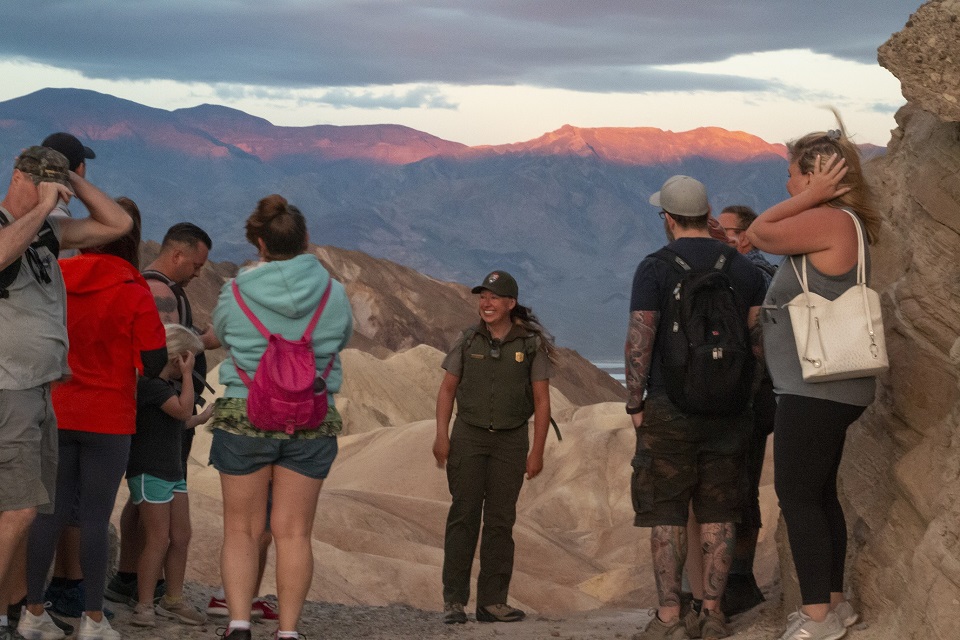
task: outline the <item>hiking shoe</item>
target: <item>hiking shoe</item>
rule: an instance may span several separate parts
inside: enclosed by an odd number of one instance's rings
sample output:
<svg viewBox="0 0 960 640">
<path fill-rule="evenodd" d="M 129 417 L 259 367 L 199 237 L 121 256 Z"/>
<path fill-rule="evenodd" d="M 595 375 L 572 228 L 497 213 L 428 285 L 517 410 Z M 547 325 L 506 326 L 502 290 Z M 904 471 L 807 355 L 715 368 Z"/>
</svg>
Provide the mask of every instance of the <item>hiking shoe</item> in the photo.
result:
<svg viewBox="0 0 960 640">
<path fill-rule="evenodd" d="M 44 611 L 39 617 L 34 615 L 25 608 L 21 611 L 21 616 L 16 630 L 27 640 L 58 640 L 65 637 L 64 631 L 57 626 L 51 618 L 48 612 Z"/>
<path fill-rule="evenodd" d="M 476 611 L 476 620 L 479 622 L 515 622 L 523 620 L 526 615 L 524 611 L 514 608 L 504 603 L 484 606 L 477 606 Z"/>
<path fill-rule="evenodd" d="M 156 615 L 153 603 L 137 603 L 131 616 L 130 623 L 135 626 L 144 627 L 156 627 Z"/>
<path fill-rule="evenodd" d="M 174 599 L 164 595 L 156 606 L 156 613 L 162 616 L 174 619 L 184 624 L 191 625 L 199 625 L 204 624 L 207 620 L 207 615 L 199 611 L 185 600 L 182 596 L 178 598 Z"/>
<path fill-rule="evenodd" d="M 684 625 L 679 618 L 671 623 L 666 623 L 660 620 L 654 609 L 654 615 L 647 627 L 642 631 L 633 635 L 632 640 L 690 640 Z"/>
<path fill-rule="evenodd" d="M 104 592 L 104 597 L 108 600 L 134 607 L 138 605 L 138 591 L 137 582 L 135 578 L 129 581 L 124 581 L 117 573 L 110 581 L 107 585 Z"/>
<path fill-rule="evenodd" d="M 467 622 L 467 616 L 465 612 L 463 604 L 455 602 L 449 602 L 444 604 L 444 609 L 443 622 L 446 624 L 462 624 Z"/>
<path fill-rule="evenodd" d="M 730 635 L 725 616 L 723 612 L 718 610 L 703 609 L 700 618 L 700 627 L 698 637 L 704 640 L 720 640 Z"/>
<path fill-rule="evenodd" d="M 687 635 L 690 639 L 699 639 L 701 636 L 701 616 L 691 599 L 681 605 L 680 619 L 686 631 Z"/>
<path fill-rule="evenodd" d="M 77 640 L 121 640 L 121 634 L 112 628 L 107 618 L 104 616 L 100 622 L 95 621 L 83 614 L 81 618 L 79 631 L 77 636 Z"/>
<path fill-rule="evenodd" d="M 765 601 L 763 594 L 756 582 L 756 578 L 752 574 L 730 574 L 721 601 L 721 609 L 729 616 L 737 615 L 751 609 Z"/>
<path fill-rule="evenodd" d="M 788 627 L 779 640 L 838 640 L 844 636 L 847 630 L 834 611 L 829 612 L 823 622 L 817 622 L 799 610 L 788 615 Z"/>
<path fill-rule="evenodd" d="M 850 602 L 845 600 L 836 606 L 833 611 L 837 616 L 843 625 L 843 626 L 848 628 L 854 625 L 859 619 L 859 613 L 856 612 Z"/>
<path fill-rule="evenodd" d="M 258 619 L 274 621 L 279 619 L 278 611 L 276 607 L 264 599 L 257 597 L 254 601 L 251 607 L 251 618 L 255 620 Z"/>
</svg>

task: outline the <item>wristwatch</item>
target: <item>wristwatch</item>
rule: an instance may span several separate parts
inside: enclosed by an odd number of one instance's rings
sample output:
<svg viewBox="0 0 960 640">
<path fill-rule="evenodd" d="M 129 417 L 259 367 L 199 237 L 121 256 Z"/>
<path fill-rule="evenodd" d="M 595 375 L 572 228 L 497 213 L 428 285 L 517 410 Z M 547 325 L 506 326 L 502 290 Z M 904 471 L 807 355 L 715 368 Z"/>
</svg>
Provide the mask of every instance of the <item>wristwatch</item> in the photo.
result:
<svg viewBox="0 0 960 640">
<path fill-rule="evenodd" d="M 641 400 L 639 405 L 635 407 L 625 406 L 626 414 L 633 415 L 644 412 L 646 398 Z"/>
</svg>

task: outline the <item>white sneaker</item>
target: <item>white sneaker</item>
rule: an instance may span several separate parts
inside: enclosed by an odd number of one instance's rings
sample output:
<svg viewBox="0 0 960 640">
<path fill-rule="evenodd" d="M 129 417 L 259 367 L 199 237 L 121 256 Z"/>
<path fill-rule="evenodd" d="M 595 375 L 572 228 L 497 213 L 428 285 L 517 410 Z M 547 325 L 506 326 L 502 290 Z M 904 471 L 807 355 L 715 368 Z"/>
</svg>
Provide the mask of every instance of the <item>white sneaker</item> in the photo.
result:
<svg viewBox="0 0 960 640">
<path fill-rule="evenodd" d="M 57 626 L 53 621 L 46 610 L 40 616 L 36 616 L 31 613 L 24 607 L 22 611 L 20 620 L 17 627 L 17 631 L 27 640 L 59 640 L 65 637 L 64 631 Z"/>
<path fill-rule="evenodd" d="M 799 610 L 788 615 L 788 627 L 779 640 L 838 640 L 846 634 L 847 629 L 833 611 L 829 612 L 823 622 L 817 622 Z"/>
<path fill-rule="evenodd" d="M 121 634 L 112 628 L 105 616 L 99 623 L 93 620 L 84 613 L 81 618 L 77 640 L 121 640 Z"/>
<path fill-rule="evenodd" d="M 843 601 L 836 606 L 833 610 L 844 626 L 849 628 L 855 624 L 859 619 L 859 615 L 852 606 L 849 601 Z"/>
</svg>

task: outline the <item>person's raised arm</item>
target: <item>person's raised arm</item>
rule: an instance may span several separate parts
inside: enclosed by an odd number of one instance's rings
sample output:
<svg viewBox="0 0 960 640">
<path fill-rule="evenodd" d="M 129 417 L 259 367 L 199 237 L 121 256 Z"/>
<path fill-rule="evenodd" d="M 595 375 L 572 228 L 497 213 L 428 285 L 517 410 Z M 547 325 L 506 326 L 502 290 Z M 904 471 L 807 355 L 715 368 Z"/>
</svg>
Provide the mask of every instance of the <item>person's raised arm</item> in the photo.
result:
<svg viewBox="0 0 960 640">
<path fill-rule="evenodd" d="M 638 311 L 631 311 L 625 348 L 625 379 L 628 395 L 626 406 L 631 415 L 635 427 L 641 427 L 643 420 L 643 411 L 639 409 L 642 405 L 649 375 L 653 352 L 654 341 L 659 317 L 658 311 Z"/>
<path fill-rule="evenodd" d="M 64 218 L 60 221 L 62 230 L 61 249 L 73 249 L 99 246 L 110 242 L 122 236 L 132 228 L 133 221 L 129 214 L 116 202 L 84 178 L 71 171 L 70 175 L 71 185 L 75 195 L 91 213 L 88 218 Z"/>
<path fill-rule="evenodd" d="M 763 251 L 779 255 L 789 255 L 819 251 L 829 248 L 831 234 L 822 232 L 825 224 L 831 224 L 831 210 L 820 210 L 822 205 L 848 192 L 850 187 L 840 186 L 840 182 L 847 172 L 845 160 L 834 155 L 824 161 L 818 160 L 812 172 L 806 175 L 808 181 L 802 189 L 789 198 L 770 207 L 751 223 L 744 235 L 753 246 Z"/>
<path fill-rule="evenodd" d="M 438 467 L 443 469 L 449 455 L 450 443 L 449 428 L 457 388 L 461 378 L 450 373 L 446 372 L 439 389 L 436 408 L 436 435 L 433 447 L 433 453 Z"/>
<path fill-rule="evenodd" d="M 195 359 L 193 352 L 189 352 L 185 355 L 179 356 L 177 361 L 182 377 L 180 394 L 169 399 L 161 405 L 161 409 L 166 413 L 177 420 L 186 421 L 193 416 L 195 400 L 193 379 L 192 375 Z"/>
<path fill-rule="evenodd" d="M 67 199 L 70 195 L 69 189 L 62 184 L 48 181 L 38 183 L 37 188 L 39 199 L 37 205 L 26 213 L 9 224 L 0 226 L 0 269 L 6 268 L 22 255 L 33 241 L 37 233 L 50 212 L 55 208 L 59 199 Z M 29 179 L 23 175 L 20 179 Z"/>
</svg>

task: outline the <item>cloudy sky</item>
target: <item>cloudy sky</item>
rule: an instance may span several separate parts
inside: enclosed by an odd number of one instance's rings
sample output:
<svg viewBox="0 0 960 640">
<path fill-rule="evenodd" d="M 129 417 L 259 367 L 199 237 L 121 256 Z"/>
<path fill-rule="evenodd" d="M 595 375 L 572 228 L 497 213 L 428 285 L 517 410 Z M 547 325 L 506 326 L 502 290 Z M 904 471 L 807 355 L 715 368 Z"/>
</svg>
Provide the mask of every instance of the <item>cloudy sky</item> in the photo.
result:
<svg viewBox="0 0 960 640">
<path fill-rule="evenodd" d="M 650 126 L 677 131 L 708 125 L 747 131 L 774 143 L 833 126 L 826 104 L 837 106 L 858 141 L 886 145 L 896 109 L 904 103 L 897 80 L 876 63 L 876 49 L 903 26 L 922 0 L 701 0 L 119 0 L 5 2 L 0 30 L 0 101 L 47 87 L 84 87 L 168 110 L 210 102 L 234 107 L 283 125 L 399 123 L 470 145 L 523 141 L 563 126 Z"/>
</svg>

